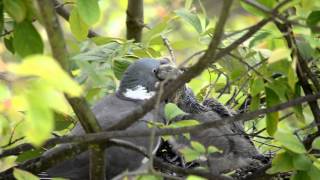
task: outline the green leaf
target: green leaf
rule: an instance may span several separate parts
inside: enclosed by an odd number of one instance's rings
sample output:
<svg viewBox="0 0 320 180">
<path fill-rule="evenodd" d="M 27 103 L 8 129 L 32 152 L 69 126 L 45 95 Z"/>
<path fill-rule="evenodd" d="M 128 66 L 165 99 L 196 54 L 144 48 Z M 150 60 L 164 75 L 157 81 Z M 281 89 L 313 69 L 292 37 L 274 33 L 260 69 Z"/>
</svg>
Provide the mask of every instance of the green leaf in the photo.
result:
<svg viewBox="0 0 320 180">
<path fill-rule="evenodd" d="M 272 113 L 268 113 L 266 118 L 267 130 L 268 134 L 272 136 L 277 131 L 277 127 L 279 120 L 279 112 L 274 112 Z M 266 101 L 267 107 L 271 107 L 279 103 L 280 102 L 279 98 L 275 92 L 271 89 L 267 87 L 265 88 L 266 96 Z"/>
<path fill-rule="evenodd" d="M 115 76 L 118 80 L 121 80 L 123 74 L 130 65 L 131 63 L 132 65 L 132 62 L 128 60 L 122 58 L 120 59 L 115 59 L 113 62 L 113 67 L 112 65 L 113 72 Z"/>
<path fill-rule="evenodd" d="M 31 22 L 25 21 L 20 23 L 16 24 L 14 31 L 14 35 L 13 44 L 15 50 L 20 56 L 24 57 L 33 54 L 42 54 L 44 49 L 44 46 L 40 35 L 34 27 Z"/>
<path fill-rule="evenodd" d="M 253 37 L 249 44 L 249 48 L 251 48 L 262 41 L 266 38 L 271 35 L 271 33 L 267 31 L 262 31 L 264 32 L 257 32 L 257 34 L 258 35 L 254 36 Z"/>
<path fill-rule="evenodd" d="M 295 106 L 294 105 L 293 110 L 298 121 L 303 122 L 301 123 L 305 123 L 305 118 L 303 112 L 303 107 L 300 103 L 300 105 Z"/>
<path fill-rule="evenodd" d="M 200 143 L 196 141 L 191 141 L 191 145 L 193 149 L 201 153 L 205 153 L 206 152 L 206 148 Z"/>
<path fill-rule="evenodd" d="M 14 20 L 18 22 L 22 22 L 25 18 L 27 14 L 27 9 L 23 1 L 24 0 L 3 0 L 5 10 Z"/>
<path fill-rule="evenodd" d="M 59 65 L 53 58 L 49 56 L 39 55 L 35 55 L 24 58 L 21 64 L 10 64 L 8 67 L 9 71 L 15 73 L 19 75 L 29 76 L 31 75 L 39 77 L 46 81 L 49 84 L 57 90 L 64 92 L 70 95 L 71 96 L 79 96 L 82 92 L 82 90 L 80 86 L 74 81 L 71 78 Z"/>
<path fill-rule="evenodd" d="M 189 175 L 187 178 L 187 180 L 205 180 L 207 179 L 197 176 L 193 175 Z"/>
<path fill-rule="evenodd" d="M 288 60 L 290 59 L 282 59 L 284 60 L 280 60 L 273 63 L 272 64 L 268 64 L 267 69 L 270 73 L 280 73 L 286 76 L 288 75 L 288 69 L 291 68 L 291 64 L 293 64 Z"/>
<path fill-rule="evenodd" d="M 28 103 L 28 107 L 29 107 L 26 113 L 26 125 L 28 130 L 26 132 L 25 130 L 26 139 L 33 144 L 37 146 L 40 146 L 46 139 L 50 137 L 52 131 L 54 126 L 53 114 L 48 105 L 49 104 L 47 104 L 43 102 L 44 94 L 42 94 L 41 90 L 37 89 L 39 87 L 35 87 L 40 84 L 34 84 L 35 86 L 30 89 L 27 95 Z"/>
<path fill-rule="evenodd" d="M 9 36 L 11 37 L 6 37 L 4 38 L 4 42 L 5 46 L 7 49 L 8 50 L 13 54 L 15 53 L 15 51 L 13 45 L 13 36 Z"/>
<path fill-rule="evenodd" d="M 299 52 L 303 58 L 303 59 L 308 60 L 306 61 L 312 60 L 313 57 L 317 55 L 315 55 L 315 50 L 312 48 L 311 43 L 306 40 L 306 37 L 305 39 L 297 40 L 296 40 Z M 311 38 L 310 35 L 309 37 Z"/>
<path fill-rule="evenodd" d="M 303 123 L 307 122 L 305 120 L 303 106 L 304 105 L 300 104 L 298 105 L 293 107 L 293 110 L 298 121 L 302 122 Z M 293 99 L 296 98 L 300 97 L 301 95 L 301 90 L 300 83 L 296 83 L 295 86 L 294 91 L 295 89 L 295 94 L 293 95 Z"/>
<path fill-rule="evenodd" d="M 196 15 L 185 9 L 180 9 L 175 11 L 176 15 L 180 17 L 189 23 L 199 34 L 202 33 L 202 29 L 201 22 L 197 15 Z"/>
<path fill-rule="evenodd" d="M 307 18 L 306 22 L 309 27 L 311 28 L 312 32 L 318 32 L 319 34 L 320 30 L 319 32 L 320 28 L 320 11 L 318 10 L 316 11 L 312 11 Z"/>
<path fill-rule="evenodd" d="M 240 3 L 243 9 L 244 9 L 250 13 L 254 15 L 259 16 L 267 17 L 267 14 L 266 14 L 260 10 L 251 5 L 248 4 L 242 0 L 240 2 Z M 257 0 L 253 2 L 258 2 L 256 3 L 260 4 L 265 7 L 270 9 L 273 8 L 276 3 L 276 1 L 274 0 Z"/>
<path fill-rule="evenodd" d="M 300 170 L 306 171 L 309 170 L 312 164 L 312 161 L 304 154 L 294 154 L 293 159 L 293 164 L 295 168 L 295 169 Z"/>
<path fill-rule="evenodd" d="M 308 174 L 311 179 L 312 180 L 318 180 L 320 176 L 320 170 L 316 167 L 313 165 L 312 165 L 309 170 L 308 173 Z"/>
<path fill-rule="evenodd" d="M 279 120 L 279 113 L 277 112 L 273 112 L 275 113 L 268 113 L 266 117 L 267 125 L 267 131 L 270 136 L 273 136 L 276 131 L 277 131 L 277 127 Z"/>
<path fill-rule="evenodd" d="M 95 36 L 97 37 L 92 37 L 91 40 L 97 45 L 103 45 L 114 42 L 120 43 L 118 44 L 124 43 L 125 40 L 120 38 L 111 37 Z"/>
<path fill-rule="evenodd" d="M 214 146 L 209 146 L 207 149 L 207 151 L 210 155 L 210 153 L 214 153 L 217 152 L 222 153 L 223 151 Z"/>
<path fill-rule="evenodd" d="M 290 133 L 283 132 L 281 131 L 277 131 L 274 135 L 275 140 L 277 140 L 282 146 L 291 151 L 300 154 L 305 153 L 307 152 L 303 144 L 299 141 L 297 137 Z"/>
<path fill-rule="evenodd" d="M 255 96 L 260 93 L 264 90 L 264 83 L 262 79 L 260 78 L 255 78 L 252 83 L 250 87 L 250 91 L 252 96 Z"/>
<path fill-rule="evenodd" d="M 223 60 L 218 62 L 222 67 L 226 69 L 226 73 L 230 74 L 230 79 L 233 80 L 239 81 L 239 77 L 243 77 L 245 73 L 246 75 L 248 70 L 246 66 L 238 60 L 236 59 L 225 59 Z"/>
<path fill-rule="evenodd" d="M 164 32 L 162 31 L 165 31 L 168 25 L 170 20 L 172 19 L 169 18 L 167 18 L 160 23 L 153 27 L 149 30 L 144 33 L 143 37 L 142 42 L 146 43 L 146 44 L 151 41 L 155 38 L 159 36 Z"/>
<path fill-rule="evenodd" d="M 73 120 L 74 121 L 71 116 L 66 115 L 61 113 L 54 113 L 54 118 L 55 126 L 54 124 L 55 129 L 53 130 L 58 131 L 59 131 L 63 130 L 67 128 L 72 124 L 73 124 Z"/>
<path fill-rule="evenodd" d="M 269 174 L 273 174 L 281 172 L 286 172 L 290 171 L 294 169 L 293 165 L 292 158 L 289 153 L 285 152 L 280 152 L 282 153 L 278 153 L 272 160 L 272 167 L 266 171 Z"/>
<path fill-rule="evenodd" d="M 0 164 L 1 164 L 0 168 L 0 172 L 2 172 L 12 167 L 17 165 L 16 162 L 17 156 L 9 156 L 1 158 Z"/>
<path fill-rule="evenodd" d="M 182 154 L 187 162 L 189 162 L 197 159 L 203 154 L 199 152 L 190 148 L 186 147 L 187 148 L 184 148 L 180 150 L 179 150 Z"/>
<path fill-rule="evenodd" d="M 306 171 L 297 171 L 291 176 L 290 180 L 311 180 Z"/>
<path fill-rule="evenodd" d="M 76 0 L 76 5 L 78 9 L 79 14 L 81 18 L 86 24 L 91 25 L 95 24 L 99 19 L 100 15 L 100 10 L 99 5 L 97 0 Z"/>
<path fill-rule="evenodd" d="M 71 115 L 72 110 L 69 106 L 63 94 L 55 89 L 48 83 L 45 81 L 41 80 L 37 80 L 33 82 L 34 84 L 34 90 L 38 91 L 39 96 L 41 95 L 43 103 L 45 103 L 52 109 L 56 111 L 67 115 Z"/>
<path fill-rule="evenodd" d="M 152 175 L 146 174 L 148 175 L 142 175 L 137 177 L 137 180 L 162 180 L 162 177 L 160 176 Z M 126 179 L 125 177 L 124 179 Z"/>
<path fill-rule="evenodd" d="M 252 97 L 251 103 L 250 106 L 250 110 L 253 111 L 259 109 L 260 103 L 260 94 L 257 95 Z"/>
<path fill-rule="evenodd" d="M 181 115 L 185 114 L 177 105 L 172 103 L 169 103 L 165 105 L 165 117 L 169 120 L 170 120 L 175 117 L 179 115 Z M 176 123 L 175 123 L 176 125 L 178 124 Z M 181 125 L 181 120 L 180 123 Z"/>
<path fill-rule="evenodd" d="M 268 60 L 268 63 L 271 64 L 277 62 L 277 61 L 285 59 L 290 57 L 291 50 L 290 50 L 286 48 L 281 48 L 274 50 Z"/>
<path fill-rule="evenodd" d="M 36 6 L 36 2 L 33 0 L 23 0 L 26 8 L 27 10 L 26 18 L 24 18 L 30 21 L 34 21 L 34 20 L 39 18 L 38 10 Z"/>
<path fill-rule="evenodd" d="M 14 168 L 13 174 L 16 179 L 19 180 L 38 180 L 40 179 L 36 176 L 32 174 L 31 173 L 20 169 Z"/>
<path fill-rule="evenodd" d="M 120 48 L 120 44 L 115 42 L 114 42 L 100 46 L 97 47 L 93 49 L 76 55 L 72 57 L 72 60 L 83 61 L 92 61 L 105 62 L 117 52 Z"/>
<path fill-rule="evenodd" d="M 21 163 L 28 160 L 38 157 L 46 150 L 40 149 L 33 149 L 25 152 L 22 152 L 22 153 L 18 155 L 18 157 L 16 161 L 20 163 Z"/>
<path fill-rule="evenodd" d="M 279 97 L 274 90 L 270 89 L 272 88 L 267 87 L 265 88 L 266 96 L 266 101 L 267 107 L 271 107 L 276 105 L 280 103 L 280 101 Z"/>
<path fill-rule="evenodd" d="M 105 83 L 105 79 L 104 79 L 102 74 L 97 70 L 98 65 L 94 64 L 96 63 L 91 63 L 87 61 L 77 61 L 76 64 L 78 65 L 82 72 L 83 76 L 87 76 L 94 80 L 91 85 L 92 86 L 100 86 Z"/>
<path fill-rule="evenodd" d="M 89 31 L 89 27 L 80 17 L 77 8 L 73 8 L 70 15 L 69 22 L 71 31 L 76 38 L 77 40 L 81 41 L 86 39 Z"/>
<path fill-rule="evenodd" d="M 288 75 L 287 73 L 288 79 L 288 84 L 291 89 L 291 90 L 295 91 L 296 84 L 298 80 L 297 76 L 296 75 L 295 69 L 291 66 L 288 68 Z M 294 64 L 296 64 L 295 62 Z"/>
<path fill-rule="evenodd" d="M 320 150 L 320 137 L 318 137 L 315 139 L 314 140 L 312 143 L 312 147 L 313 149 L 317 149 Z"/>
</svg>

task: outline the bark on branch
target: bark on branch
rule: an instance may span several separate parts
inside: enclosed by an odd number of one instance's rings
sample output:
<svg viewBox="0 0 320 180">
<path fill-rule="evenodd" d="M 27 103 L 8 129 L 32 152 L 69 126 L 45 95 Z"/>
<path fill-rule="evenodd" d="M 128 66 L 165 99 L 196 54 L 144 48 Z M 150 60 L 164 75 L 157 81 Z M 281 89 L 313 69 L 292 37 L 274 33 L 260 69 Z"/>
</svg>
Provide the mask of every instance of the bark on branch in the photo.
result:
<svg viewBox="0 0 320 180">
<path fill-rule="evenodd" d="M 297 66 L 296 72 L 301 86 L 303 90 L 306 95 L 310 95 L 314 94 L 314 93 L 311 86 L 308 81 L 308 78 L 312 81 L 317 90 L 318 93 L 320 88 L 318 80 L 313 77 L 315 77 L 312 73 L 308 66 L 306 61 L 302 56 L 298 48 L 296 40 L 293 34 L 292 27 L 291 28 L 292 25 L 288 23 L 283 24 L 279 22 L 275 21 L 275 23 L 280 31 L 281 33 L 282 31 L 285 40 L 286 40 L 288 48 L 292 49 L 292 53 L 291 55 L 293 60 L 296 56 L 297 60 L 296 68 Z M 315 100 L 316 101 L 311 101 L 308 103 L 314 118 L 315 122 L 317 125 L 317 130 L 318 128 L 317 134 L 320 135 L 320 109 L 317 101 Z"/>
<path fill-rule="evenodd" d="M 127 18 L 126 22 L 127 28 L 127 38 L 128 40 L 132 39 L 136 42 L 140 42 L 142 37 L 142 32 L 144 25 L 143 4 L 143 0 L 128 0 L 127 13 Z"/>
<path fill-rule="evenodd" d="M 203 123 L 199 125 L 187 127 L 179 128 L 172 129 L 172 128 L 161 129 L 157 129 L 154 133 L 158 136 L 169 135 L 177 135 L 190 132 L 196 132 L 204 130 L 210 128 L 216 128 L 221 126 L 227 124 L 238 121 L 247 121 L 255 118 L 261 115 L 274 112 L 279 111 L 307 102 L 313 101 L 320 98 L 320 93 L 313 95 L 309 95 L 302 97 L 297 98 L 289 101 L 269 108 L 257 110 L 257 111 L 235 115 L 235 116 L 222 119 L 210 122 Z M 133 137 L 137 137 L 148 136 L 151 134 L 151 130 L 138 131 L 127 130 L 125 131 L 121 131 L 103 132 L 92 134 L 88 134 L 81 136 L 71 136 L 55 138 L 48 140 L 45 146 L 52 146 L 56 144 L 65 143 L 80 143 L 84 144 L 91 143 L 105 143 L 109 139 L 114 138 Z M 14 155 L 9 153 L 12 152 L 16 153 L 19 148 L 19 146 L 10 150 L 10 152 L 4 152 L 5 155 Z"/>
<path fill-rule="evenodd" d="M 63 35 L 62 29 L 58 20 L 54 7 L 54 3 L 50 0 L 38 0 L 38 5 L 42 19 L 41 19 L 44 26 L 46 30 L 53 56 L 59 63 L 64 70 L 70 74 L 69 67 L 69 57 L 68 53 L 66 49 L 66 44 Z M 84 130 L 88 133 L 98 132 L 102 130 L 96 119 L 94 115 L 90 109 L 88 104 L 83 97 L 77 98 L 72 98 L 67 96 L 67 99 L 73 109 L 79 120 Z M 95 168 L 91 170 L 90 176 L 93 179 L 105 179 L 105 172 L 104 163 L 101 164 L 101 159 L 104 159 L 104 154 L 103 150 L 96 150 L 103 147 L 95 147 L 91 149 L 95 152 L 90 157 L 90 162 Z"/>
</svg>

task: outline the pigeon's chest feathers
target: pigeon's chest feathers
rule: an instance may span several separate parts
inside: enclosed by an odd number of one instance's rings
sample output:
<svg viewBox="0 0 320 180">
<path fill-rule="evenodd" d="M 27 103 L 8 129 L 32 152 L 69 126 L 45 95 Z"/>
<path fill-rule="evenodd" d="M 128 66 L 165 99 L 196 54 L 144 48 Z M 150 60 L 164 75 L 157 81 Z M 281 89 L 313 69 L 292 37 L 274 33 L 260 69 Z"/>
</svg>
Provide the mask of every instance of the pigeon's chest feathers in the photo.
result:
<svg viewBox="0 0 320 180">
<path fill-rule="evenodd" d="M 146 88 L 140 85 L 137 86 L 131 89 L 126 89 L 123 95 L 128 98 L 132 99 L 143 100 L 149 99 L 156 93 L 153 91 L 148 92 Z"/>
</svg>

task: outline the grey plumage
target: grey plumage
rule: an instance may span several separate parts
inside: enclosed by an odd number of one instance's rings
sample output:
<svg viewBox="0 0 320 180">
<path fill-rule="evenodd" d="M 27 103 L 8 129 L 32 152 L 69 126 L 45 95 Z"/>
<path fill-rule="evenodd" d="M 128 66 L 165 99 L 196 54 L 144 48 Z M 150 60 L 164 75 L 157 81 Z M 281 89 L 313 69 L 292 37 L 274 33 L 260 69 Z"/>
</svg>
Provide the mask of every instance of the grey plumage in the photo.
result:
<svg viewBox="0 0 320 180">
<path fill-rule="evenodd" d="M 243 126 L 241 122 L 236 123 L 233 123 L 216 128 L 210 128 L 199 132 L 191 133 L 191 140 L 199 142 L 205 146 L 205 147 L 214 146 L 223 151 L 222 153 L 214 153 L 208 156 L 208 160 L 204 162 L 198 161 L 202 166 L 209 166 L 210 171 L 217 174 L 225 173 L 239 168 L 243 168 L 252 164 L 261 163 L 254 158 L 261 156 L 253 144 L 247 136 L 245 135 Z M 180 108 L 189 114 L 175 120 L 192 119 L 198 120 L 201 123 L 214 121 L 222 119 L 226 117 L 232 116 L 236 113 L 224 106 L 214 99 L 208 100 L 203 104 L 198 103 L 190 88 L 184 87 L 184 90 L 180 91 L 180 95 L 176 100 L 176 102 Z M 187 140 L 185 137 L 181 136 L 171 142 L 176 151 L 177 151 L 185 147 L 190 147 L 190 140 Z"/>
<path fill-rule="evenodd" d="M 214 146 L 218 148 L 224 152 L 220 153 L 214 153 L 208 156 L 208 161 L 211 172 L 218 174 L 223 173 L 247 166 L 251 163 L 255 163 L 254 157 L 259 155 L 258 151 L 255 148 L 248 139 L 243 136 L 232 130 L 232 125 L 226 125 L 216 128 L 210 128 L 199 132 L 191 133 L 191 140 L 199 142 L 205 146 L 205 147 Z M 221 117 L 215 112 L 210 111 L 198 114 L 193 114 L 185 116 L 184 119 L 193 119 L 197 120 L 202 123 L 206 122 L 210 122 L 220 120 Z M 181 137 L 175 142 L 179 145 L 179 149 L 189 145 L 189 140 L 187 140 L 183 137 Z M 200 162 L 201 165 L 207 165 L 207 162 Z"/>
<path fill-rule="evenodd" d="M 156 89 L 155 85 L 160 80 L 156 74 L 163 62 L 151 59 L 143 59 L 137 61 L 127 69 L 124 75 L 119 89 L 116 94 L 110 95 L 105 97 L 95 104 L 92 110 L 104 131 L 115 124 L 133 110 L 137 106 L 143 102 L 138 99 L 134 99 L 130 97 L 126 97 L 125 92 L 138 86 L 144 87 L 147 92 L 155 91 Z M 139 168 L 144 157 L 140 154 L 131 150 L 125 148 L 112 146 L 106 149 L 106 179 L 110 179 L 124 171 L 128 170 L 130 171 Z M 59 163 L 58 165 L 47 170 L 48 174 L 52 177 L 62 177 L 79 180 L 80 179 L 89 179 L 89 167 L 88 152 L 84 152 L 76 157 L 76 158 Z M 160 113 L 157 115 L 152 111 L 148 113 L 142 118 L 128 128 L 134 130 L 140 130 L 147 129 L 147 121 L 153 120 L 164 121 L 163 110 L 163 104 L 161 104 Z M 148 137 L 137 137 L 133 138 L 127 137 L 129 138 L 120 138 L 123 140 L 129 141 L 148 150 L 150 138 Z M 82 127 L 78 124 L 71 132 L 71 135 L 77 135 L 84 134 Z M 66 144 L 48 151 L 47 153 L 53 153 L 64 146 L 69 146 Z"/>
<path fill-rule="evenodd" d="M 140 102 L 128 101 L 120 99 L 114 95 L 112 95 L 104 98 L 100 101 L 94 106 L 93 111 L 104 130 L 116 123 L 116 119 L 123 117 L 137 106 Z M 110 179 L 120 173 L 126 170 L 133 170 L 139 167 L 143 158 L 144 158 L 141 154 L 121 147 L 111 147 L 106 149 L 106 162 L 107 172 L 106 170 L 107 179 Z M 74 179 L 89 179 L 88 174 L 89 170 L 88 153 L 89 152 L 85 152 L 75 158 L 75 159 L 66 161 L 53 168 L 52 168 L 47 171 L 50 176 L 63 177 Z M 136 129 L 142 130 L 147 128 L 147 123 L 143 121 L 148 121 L 154 119 L 154 115 L 151 111 L 129 128 L 133 130 Z M 141 137 L 139 138 L 121 138 L 121 139 L 132 142 L 139 146 L 147 148 L 149 147 L 149 137 Z M 71 133 L 73 135 L 78 135 L 84 133 L 80 125 L 77 125 Z M 48 153 L 55 152 L 53 151 Z"/>
</svg>

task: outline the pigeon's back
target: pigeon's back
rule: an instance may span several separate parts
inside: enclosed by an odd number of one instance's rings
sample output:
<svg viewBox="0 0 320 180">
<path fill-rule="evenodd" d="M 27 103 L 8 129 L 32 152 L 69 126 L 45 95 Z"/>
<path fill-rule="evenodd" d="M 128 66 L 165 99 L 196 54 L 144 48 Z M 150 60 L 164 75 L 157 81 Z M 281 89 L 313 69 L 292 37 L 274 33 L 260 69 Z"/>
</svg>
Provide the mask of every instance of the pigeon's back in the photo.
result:
<svg viewBox="0 0 320 180">
<path fill-rule="evenodd" d="M 111 95 L 105 97 L 101 100 L 94 106 L 92 110 L 103 129 L 105 130 L 117 123 L 120 119 L 124 117 L 136 107 L 140 102 L 130 101 L 124 100 L 119 98 L 115 95 Z M 142 160 L 144 157 L 140 154 L 122 147 L 113 146 L 106 149 L 106 178 L 110 179 L 124 171 L 128 170 L 130 171 L 140 167 Z M 67 160 L 50 169 L 47 171 L 50 176 L 57 177 L 63 177 L 71 179 L 89 179 L 89 167 L 88 152 L 84 152 L 75 158 L 71 160 Z M 146 121 L 153 120 L 153 114 L 151 111 L 138 121 L 129 127 L 131 131 L 135 129 L 139 130 L 148 129 Z M 149 148 L 149 137 L 135 137 L 133 138 L 122 138 L 120 139 L 132 142 L 136 145 L 144 147 L 147 149 Z M 84 134 L 82 127 L 78 124 L 71 132 L 72 135 L 77 135 Z M 52 150 L 48 151 L 48 153 L 54 152 L 60 146 Z M 67 144 L 61 146 L 67 146 Z"/>
</svg>

